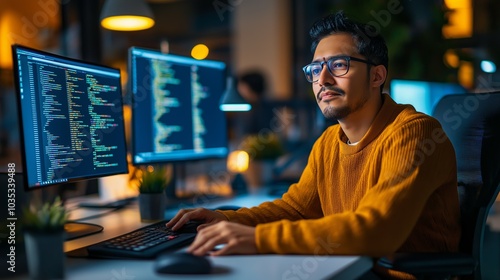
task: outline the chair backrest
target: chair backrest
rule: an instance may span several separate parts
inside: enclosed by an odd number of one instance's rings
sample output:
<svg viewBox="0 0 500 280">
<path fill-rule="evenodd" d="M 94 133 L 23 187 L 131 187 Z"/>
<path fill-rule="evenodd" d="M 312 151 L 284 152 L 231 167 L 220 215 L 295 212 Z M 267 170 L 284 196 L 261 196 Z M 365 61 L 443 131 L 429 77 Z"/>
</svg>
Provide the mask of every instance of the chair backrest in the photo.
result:
<svg viewBox="0 0 500 280">
<path fill-rule="evenodd" d="M 460 204 L 462 217 L 462 228 L 461 251 L 472 254 L 475 260 L 480 264 L 481 252 L 488 213 L 497 196 L 500 189 L 500 92 L 493 92 L 489 93 L 477 93 L 450 95 L 441 99 L 434 109 L 433 116 L 439 120 L 455 148 L 457 159 L 458 183 Z"/>
</svg>

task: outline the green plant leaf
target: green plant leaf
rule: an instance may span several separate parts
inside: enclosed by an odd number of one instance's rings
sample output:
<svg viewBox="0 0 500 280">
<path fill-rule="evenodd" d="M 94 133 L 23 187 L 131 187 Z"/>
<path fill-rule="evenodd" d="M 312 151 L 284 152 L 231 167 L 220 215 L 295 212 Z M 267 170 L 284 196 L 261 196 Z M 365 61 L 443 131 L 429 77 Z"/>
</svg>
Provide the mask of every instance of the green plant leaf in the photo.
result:
<svg viewBox="0 0 500 280">
<path fill-rule="evenodd" d="M 170 181 L 170 177 L 165 167 L 157 166 L 153 168 L 153 171 L 143 170 L 141 180 L 140 178 L 139 191 L 141 193 L 162 193 L 165 189 Z"/>
<path fill-rule="evenodd" d="M 22 224 L 26 230 L 49 231 L 60 230 L 64 228 L 64 224 L 67 222 L 69 215 L 66 210 L 62 204 L 61 200 L 58 196 L 52 203 L 47 202 L 40 207 L 38 207 L 35 205 L 31 208 L 25 208 L 23 212 L 23 217 Z"/>
</svg>

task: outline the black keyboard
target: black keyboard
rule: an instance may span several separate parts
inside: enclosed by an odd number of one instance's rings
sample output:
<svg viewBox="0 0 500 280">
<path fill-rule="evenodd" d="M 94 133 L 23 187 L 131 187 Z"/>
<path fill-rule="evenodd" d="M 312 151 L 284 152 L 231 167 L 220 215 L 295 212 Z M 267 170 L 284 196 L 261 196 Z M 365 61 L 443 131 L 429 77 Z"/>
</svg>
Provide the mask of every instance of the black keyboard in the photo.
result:
<svg viewBox="0 0 500 280">
<path fill-rule="evenodd" d="M 113 258 L 138 258 L 142 259 L 153 258 L 159 254 L 166 251 L 179 249 L 191 243 L 194 239 L 196 235 L 196 228 L 200 223 L 190 222 L 177 231 L 173 231 L 165 226 L 166 221 L 161 221 L 113 238 L 97 243 L 87 247 L 88 255 L 92 257 Z"/>
</svg>

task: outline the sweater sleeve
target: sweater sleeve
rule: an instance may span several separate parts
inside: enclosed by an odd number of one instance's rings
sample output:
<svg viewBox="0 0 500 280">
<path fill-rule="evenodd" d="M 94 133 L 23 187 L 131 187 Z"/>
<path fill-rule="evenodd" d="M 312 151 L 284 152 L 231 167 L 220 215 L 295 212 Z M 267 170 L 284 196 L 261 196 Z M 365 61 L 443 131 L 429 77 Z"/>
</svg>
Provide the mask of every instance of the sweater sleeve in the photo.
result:
<svg viewBox="0 0 500 280">
<path fill-rule="evenodd" d="M 437 188 L 446 184 L 451 185 L 456 179 L 454 150 L 436 120 L 426 118 L 413 121 L 394 131 L 381 143 L 377 159 L 372 163 L 374 171 L 380 174 L 377 183 L 369 189 L 355 210 L 329 215 L 321 218 L 293 221 L 283 220 L 256 226 L 256 243 L 260 253 L 331 254 L 345 254 L 368 255 L 376 257 L 395 252 L 406 240 L 417 222 L 428 199 Z M 313 154 L 322 152 L 313 150 Z"/>
<path fill-rule="evenodd" d="M 218 211 L 226 216 L 229 221 L 235 222 L 247 225 L 255 226 L 258 224 L 268 223 L 284 219 L 292 221 L 304 219 L 313 219 L 323 217 L 323 214 L 318 196 L 315 177 L 314 156 L 315 155 L 311 154 L 307 164 L 298 182 L 291 185 L 286 193 L 282 197 L 271 202 L 265 202 L 256 207 L 248 208 L 243 208 L 236 211 Z"/>
</svg>

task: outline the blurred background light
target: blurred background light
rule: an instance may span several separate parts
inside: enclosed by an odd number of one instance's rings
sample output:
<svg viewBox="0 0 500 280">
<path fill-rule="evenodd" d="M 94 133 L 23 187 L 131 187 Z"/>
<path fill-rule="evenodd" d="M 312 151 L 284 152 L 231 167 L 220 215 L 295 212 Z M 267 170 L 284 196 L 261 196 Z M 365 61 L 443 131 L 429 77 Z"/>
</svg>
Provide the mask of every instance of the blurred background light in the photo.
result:
<svg viewBox="0 0 500 280">
<path fill-rule="evenodd" d="M 209 49 L 206 45 L 202 44 L 198 44 L 192 48 L 191 52 L 191 56 L 196 59 L 199 60 L 205 59 L 208 55 L 209 53 Z"/>
<path fill-rule="evenodd" d="M 249 164 L 249 155 L 246 151 L 240 150 L 235 150 L 229 154 L 227 161 L 227 167 L 230 172 L 237 173 L 245 172 L 248 168 Z"/>
<path fill-rule="evenodd" d="M 486 73 L 495 73 L 496 71 L 496 66 L 494 62 L 486 60 L 482 60 L 480 66 L 481 64 L 481 70 Z"/>
<path fill-rule="evenodd" d="M 460 60 L 458 56 L 454 50 L 447 50 L 444 55 L 444 60 L 445 64 L 452 68 L 455 68 L 459 67 L 460 61 Z"/>
<path fill-rule="evenodd" d="M 447 12 L 447 16 L 448 22 L 442 29 L 442 33 L 445 38 L 463 38 L 472 36 L 472 24 L 473 20 L 472 15 L 472 5 L 471 0 L 445 0 L 444 2 L 446 7 L 449 11 Z"/>
</svg>

